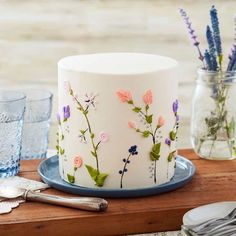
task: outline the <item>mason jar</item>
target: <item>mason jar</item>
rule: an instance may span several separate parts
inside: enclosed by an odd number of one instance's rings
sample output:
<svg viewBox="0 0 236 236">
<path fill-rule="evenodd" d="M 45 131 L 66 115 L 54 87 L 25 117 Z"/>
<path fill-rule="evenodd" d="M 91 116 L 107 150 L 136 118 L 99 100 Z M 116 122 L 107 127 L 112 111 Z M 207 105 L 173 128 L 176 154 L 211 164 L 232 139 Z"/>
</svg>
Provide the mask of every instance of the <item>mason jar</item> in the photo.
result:
<svg viewBox="0 0 236 236">
<path fill-rule="evenodd" d="M 236 158 L 236 145 L 235 141 L 236 135 L 235 129 L 236 115 L 236 72 L 221 72 L 207 71 L 200 68 L 197 73 L 196 86 L 192 102 L 191 132 L 191 143 L 196 153 L 202 158 L 214 160 L 230 160 Z"/>
</svg>

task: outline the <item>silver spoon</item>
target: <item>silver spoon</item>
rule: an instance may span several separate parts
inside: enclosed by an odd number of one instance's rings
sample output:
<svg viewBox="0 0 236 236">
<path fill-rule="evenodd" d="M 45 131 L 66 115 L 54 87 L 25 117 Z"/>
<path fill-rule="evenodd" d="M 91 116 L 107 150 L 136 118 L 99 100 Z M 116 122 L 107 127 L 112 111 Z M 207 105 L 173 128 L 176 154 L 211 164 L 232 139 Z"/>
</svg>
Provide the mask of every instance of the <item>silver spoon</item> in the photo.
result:
<svg viewBox="0 0 236 236">
<path fill-rule="evenodd" d="M 106 210 L 108 206 L 108 202 L 102 198 L 86 197 L 69 198 L 46 194 L 40 193 L 25 189 L 6 186 L 0 186 L 0 197 L 9 198 L 14 198 L 21 197 L 26 200 L 39 202 L 57 205 L 84 210 L 93 211 L 104 211 Z"/>
</svg>

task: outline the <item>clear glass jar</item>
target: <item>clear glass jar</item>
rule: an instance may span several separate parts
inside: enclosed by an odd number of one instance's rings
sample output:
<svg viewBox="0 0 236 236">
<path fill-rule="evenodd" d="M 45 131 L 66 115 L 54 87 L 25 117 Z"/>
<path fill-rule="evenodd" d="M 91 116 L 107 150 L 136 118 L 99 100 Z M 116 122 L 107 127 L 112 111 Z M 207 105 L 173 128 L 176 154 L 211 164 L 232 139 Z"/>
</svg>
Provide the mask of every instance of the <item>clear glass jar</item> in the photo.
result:
<svg viewBox="0 0 236 236">
<path fill-rule="evenodd" d="M 236 158 L 236 91 L 236 72 L 213 72 L 200 69 L 198 69 L 197 84 L 193 98 L 192 103 L 191 132 L 191 140 L 194 150 L 200 157 L 213 160 L 228 160 Z"/>
</svg>

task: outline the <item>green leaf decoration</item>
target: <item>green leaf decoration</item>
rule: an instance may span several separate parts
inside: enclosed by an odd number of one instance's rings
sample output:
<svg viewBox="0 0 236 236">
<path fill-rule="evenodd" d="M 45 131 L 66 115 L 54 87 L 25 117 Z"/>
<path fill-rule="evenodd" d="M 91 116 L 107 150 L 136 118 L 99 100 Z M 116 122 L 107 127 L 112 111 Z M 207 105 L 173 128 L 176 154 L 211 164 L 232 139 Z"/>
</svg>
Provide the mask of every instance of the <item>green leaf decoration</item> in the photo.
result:
<svg viewBox="0 0 236 236">
<path fill-rule="evenodd" d="M 131 100 L 126 103 L 130 104 L 133 104 L 133 100 Z"/>
<path fill-rule="evenodd" d="M 97 177 L 99 173 L 98 172 L 98 171 L 91 166 L 87 165 L 85 165 L 89 173 L 89 174 L 94 181 L 96 182 Z"/>
<path fill-rule="evenodd" d="M 86 116 L 88 113 L 88 109 L 87 111 L 83 111 L 83 114 Z"/>
<path fill-rule="evenodd" d="M 161 143 L 156 143 L 158 144 L 154 144 L 152 150 L 153 151 L 159 154 L 160 153 Z"/>
<path fill-rule="evenodd" d="M 176 132 L 172 131 L 169 133 L 170 140 L 171 139 L 173 142 L 176 138 Z"/>
<path fill-rule="evenodd" d="M 59 146 L 59 151 L 60 155 L 64 155 L 65 151 L 64 149 Z"/>
<path fill-rule="evenodd" d="M 143 109 L 140 107 L 134 107 L 132 110 L 137 113 L 138 113 Z"/>
<path fill-rule="evenodd" d="M 154 161 L 155 161 L 159 160 L 160 156 L 160 155 L 152 151 L 151 151 L 149 155 L 151 160 Z"/>
<path fill-rule="evenodd" d="M 88 131 L 86 130 L 80 130 L 80 133 L 83 135 Z"/>
<path fill-rule="evenodd" d="M 167 157 L 168 162 L 171 162 L 174 156 L 173 153 L 169 153 L 168 158 Z"/>
<path fill-rule="evenodd" d="M 142 136 L 146 138 L 149 137 L 150 133 L 150 132 L 146 130 L 147 131 L 144 131 L 142 132 Z"/>
<path fill-rule="evenodd" d="M 74 171 L 77 171 L 78 168 L 76 167 L 74 167 Z"/>
<path fill-rule="evenodd" d="M 92 139 L 95 137 L 94 133 L 91 133 L 90 136 Z"/>
<path fill-rule="evenodd" d="M 59 150 L 59 145 L 56 145 L 56 150 L 60 151 Z"/>
<path fill-rule="evenodd" d="M 98 175 L 96 180 L 96 184 L 98 187 L 102 187 L 104 184 L 106 177 L 107 179 L 108 174 L 106 174 L 102 173 Z"/>
<path fill-rule="evenodd" d="M 96 156 L 95 152 L 91 151 L 91 153 L 95 158 Z"/>
<path fill-rule="evenodd" d="M 161 143 L 156 143 L 158 144 L 154 144 L 152 148 L 152 150 L 149 155 L 150 159 L 153 161 L 159 160 L 160 156 L 160 153 Z"/>
<path fill-rule="evenodd" d="M 149 107 L 149 105 L 146 105 L 145 108 L 146 111 L 148 111 Z"/>
<path fill-rule="evenodd" d="M 62 133 L 61 140 L 64 140 L 64 135 Z"/>
<path fill-rule="evenodd" d="M 67 174 L 67 178 L 70 183 L 74 183 L 75 181 L 75 177 L 73 175 Z"/>
<path fill-rule="evenodd" d="M 152 120 L 153 116 L 154 115 L 148 115 L 150 116 L 146 116 L 146 122 L 149 124 L 151 124 L 153 119 Z"/>
<path fill-rule="evenodd" d="M 62 121 L 65 122 L 67 121 L 67 118 L 66 118 Z"/>
<path fill-rule="evenodd" d="M 104 184 L 105 179 L 107 178 L 108 174 L 102 173 L 100 173 L 95 169 L 91 166 L 87 165 L 85 165 L 89 173 L 89 174 L 94 181 L 98 187 L 102 187 Z"/>
</svg>

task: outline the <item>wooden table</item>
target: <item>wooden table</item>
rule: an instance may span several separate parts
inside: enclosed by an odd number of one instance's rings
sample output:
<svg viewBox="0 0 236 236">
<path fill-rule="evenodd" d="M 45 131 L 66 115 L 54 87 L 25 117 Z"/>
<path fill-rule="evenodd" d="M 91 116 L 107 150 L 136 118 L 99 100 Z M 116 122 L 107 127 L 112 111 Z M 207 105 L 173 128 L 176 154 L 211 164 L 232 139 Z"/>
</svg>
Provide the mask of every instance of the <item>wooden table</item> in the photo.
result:
<svg viewBox="0 0 236 236">
<path fill-rule="evenodd" d="M 196 165 L 197 171 L 192 181 L 184 187 L 172 192 L 160 195 L 142 198 L 124 199 L 109 199 L 109 209 L 103 213 L 97 213 L 87 212 L 61 207 L 38 203 L 26 202 L 10 214 L 0 215 L 0 235 L 8 236 L 25 236 L 29 235 L 36 236 L 61 236 L 84 235 L 115 235 L 161 231 L 176 230 L 180 229 L 184 213 L 197 206 L 213 202 L 222 201 L 236 201 L 236 161 L 209 161 L 200 159 L 190 150 L 182 150 L 178 153 L 188 158 Z M 31 161 L 22 161 L 22 167 L 20 176 L 31 179 L 40 180 L 36 170 L 40 160 L 33 160 Z M 66 194 L 53 189 L 45 190 L 47 193 L 71 196 L 70 194 Z"/>
</svg>

